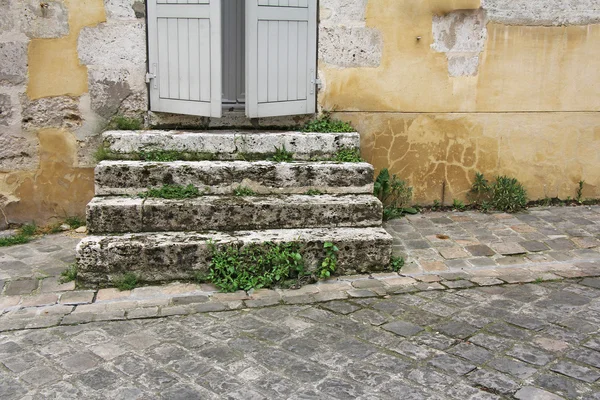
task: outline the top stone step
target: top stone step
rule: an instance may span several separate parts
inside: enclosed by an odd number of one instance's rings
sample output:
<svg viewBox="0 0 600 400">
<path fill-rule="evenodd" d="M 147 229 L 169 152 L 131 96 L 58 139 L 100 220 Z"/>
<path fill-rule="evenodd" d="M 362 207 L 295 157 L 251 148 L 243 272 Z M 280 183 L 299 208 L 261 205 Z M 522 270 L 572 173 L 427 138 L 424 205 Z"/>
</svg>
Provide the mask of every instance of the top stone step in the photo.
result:
<svg viewBox="0 0 600 400">
<path fill-rule="evenodd" d="M 293 160 L 307 160 L 333 157 L 339 151 L 343 149 L 360 149 L 360 137 L 358 133 L 324 133 L 221 131 L 199 132 L 167 131 L 149 130 L 151 131 L 108 131 L 103 134 L 104 145 L 111 159 L 137 159 L 142 152 L 181 152 L 183 159 L 204 160 L 257 160 L 266 159 L 274 155 L 277 149 L 284 149 L 293 154 Z"/>
</svg>

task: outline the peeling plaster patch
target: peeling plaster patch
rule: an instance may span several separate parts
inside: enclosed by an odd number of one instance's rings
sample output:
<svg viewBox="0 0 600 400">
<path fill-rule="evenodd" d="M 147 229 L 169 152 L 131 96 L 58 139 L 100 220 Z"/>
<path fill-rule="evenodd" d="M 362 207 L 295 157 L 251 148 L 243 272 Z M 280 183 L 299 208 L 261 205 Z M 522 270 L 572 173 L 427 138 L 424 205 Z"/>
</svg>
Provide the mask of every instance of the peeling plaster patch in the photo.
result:
<svg viewBox="0 0 600 400">
<path fill-rule="evenodd" d="M 60 128 L 58 127 L 70 128 L 79 127 L 82 123 L 82 117 L 79 112 L 78 99 L 66 96 L 43 98 L 35 100 L 29 100 L 24 94 L 21 98 L 22 112 L 22 125 L 24 129 L 42 128 Z"/>
<path fill-rule="evenodd" d="M 0 43 L 0 83 L 5 83 L 17 85 L 22 83 L 26 80 L 27 68 L 27 43 L 11 42 L 6 43 Z"/>
<path fill-rule="evenodd" d="M 30 38 L 58 38 L 69 34 L 68 12 L 63 2 L 55 1 L 46 1 L 47 8 L 42 9 L 39 0 L 25 0 L 24 4 L 20 5 L 19 13 L 21 17 L 21 27 L 23 32 Z"/>
<path fill-rule="evenodd" d="M 487 37 L 486 20 L 485 10 L 458 10 L 442 16 L 433 16 L 433 40 L 432 49 L 438 52 L 446 53 L 448 59 L 449 71 L 450 76 L 454 77 L 461 76 L 472 76 L 477 75 L 479 63 L 479 55 L 484 50 Z"/>
<path fill-rule="evenodd" d="M 124 24 L 108 24 L 104 23 L 93 27 L 87 27 L 82 29 L 78 42 L 78 52 L 81 63 L 85 65 L 109 65 L 121 67 L 134 67 L 146 64 L 146 31 L 144 23 Z"/>
<path fill-rule="evenodd" d="M 488 18 L 490 21 L 510 25 L 549 26 L 572 25 L 587 25 L 600 23 L 600 2 L 597 0 L 544 0 L 482 0 L 482 6 L 488 13 Z"/>
<path fill-rule="evenodd" d="M 344 67 L 376 67 L 380 65 L 381 61 L 383 44 L 381 35 L 378 30 L 370 28 L 350 28 L 343 26 L 331 27 L 321 26 L 319 30 L 319 59 L 328 64 L 333 66 Z"/>
</svg>

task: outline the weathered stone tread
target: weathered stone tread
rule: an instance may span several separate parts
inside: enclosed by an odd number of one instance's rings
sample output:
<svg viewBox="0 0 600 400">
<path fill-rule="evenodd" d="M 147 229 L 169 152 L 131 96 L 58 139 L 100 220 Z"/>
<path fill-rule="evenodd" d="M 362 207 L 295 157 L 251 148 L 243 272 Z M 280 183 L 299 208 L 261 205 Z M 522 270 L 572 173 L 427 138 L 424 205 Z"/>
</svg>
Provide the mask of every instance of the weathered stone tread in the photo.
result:
<svg viewBox="0 0 600 400">
<path fill-rule="evenodd" d="M 336 154 L 341 148 L 359 149 L 360 143 L 360 137 L 358 133 L 315 133 L 293 132 L 255 132 L 233 131 L 193 132 L 169 131 L 108 131 L 103 134 L 104 143 L 110 153 L 124 159 L 132 159 L 141 151 L 149 152 L 154 151 L 173 151 L 201 155 L 213 160 L 266 159 L 274 154 L 276 148 L 284 148 L 289 152 L 293 153 L 294 160 L 309 160 L 315 157 L 330 157 Z"/>
<path fill-rule="evenodd" d="M 96 197 L 88 205 L 87 226 L 90 233 L 164 232 L 169 231 L 189 231 L 198 229 L 227 231 L 261 229 L 308 228 L 317 227 L 364 227 L 381 226 L 382 204 L 377 198 L 371 195 L 347 195 L 343 196 L 325 195 L 316 196 L 300 195 L 287 195 L 283 196 L 251 196 L 247 197 L 225 196 L 204 196 L 192 199 L 172 200 L 149 198 Z"/>
<path fill-rule="evenodd" d="M 97 165 L 95 172 L 96 196 L 119 195 L 136 195 L 150 188 L 161 187 L 166 184 L 187 186 L 191 184 L 212 194 L 230 194 L 241 185 L 248 187 L 260 194 L 301 194 L 311 189 L 331 194 L 373 193 L 373 167 L 367 163 L 302 162 L 288 163 L 280 163 L 268 161 L 249 162 L 245 161 L 204 161 L 192 162 L 188 161 L 164 162 L 121 161 L 103 161 Z"/>
<path fill-rule="evenodd" d="M 216 246 L 259 244 L 267 242 L 286 243 L 294 242 L 303 244 L 302 252 L 307 268 L 312 271 L 318 266 L 324 257 L 323 246 L 324 242 L 334 242 L 340 249 L 338 254 L 337 273 L 341 275 L 380 271 L 388 266 L 391 255 L 392 237 L 382 228 L 318 228 L 314 229 L 293 229 L 257 231 L 185 233 L 174 232 L 133 234 L 102 236 L 88 236 L 77 245 L 78 277 L 85 283 L 106 283 L 128 271 L 138 274 L 143 281 L 156 282 L 192 278 L 195 272 L 207 272 L 212 255 L 209 240 Z"/>
</svg>

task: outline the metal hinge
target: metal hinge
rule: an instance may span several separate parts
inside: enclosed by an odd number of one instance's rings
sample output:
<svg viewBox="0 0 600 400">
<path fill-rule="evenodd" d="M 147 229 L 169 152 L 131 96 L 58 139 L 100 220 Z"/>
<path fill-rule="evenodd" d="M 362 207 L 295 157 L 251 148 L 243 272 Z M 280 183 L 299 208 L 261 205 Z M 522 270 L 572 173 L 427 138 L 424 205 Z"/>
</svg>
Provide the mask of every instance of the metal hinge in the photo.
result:
<svg viewBox="0 0 600 400">
<path fill-rule="evenodd" d="M 322 80 L 317 77 L 316 76 L 315 71 L 316 70 L 312 69 L 310 71 L 310 80 L 311 84 L 310 89 L 310 94 L 314 94 L 314 90 L 315 84 L 317 88 L 320 89 L 322 88 Z"/>
<path fill-rule="evenodd" d="M 150 68 L 152 72 L 147 72 L 145 78 L 146 83 L 151 83 L 149 82 L 153 81 L 153 88 L 156 89 L 158 88 L 157 75 L 158 68 L 156 63 L 153 63 L 151 68 Z"/>
</svg>

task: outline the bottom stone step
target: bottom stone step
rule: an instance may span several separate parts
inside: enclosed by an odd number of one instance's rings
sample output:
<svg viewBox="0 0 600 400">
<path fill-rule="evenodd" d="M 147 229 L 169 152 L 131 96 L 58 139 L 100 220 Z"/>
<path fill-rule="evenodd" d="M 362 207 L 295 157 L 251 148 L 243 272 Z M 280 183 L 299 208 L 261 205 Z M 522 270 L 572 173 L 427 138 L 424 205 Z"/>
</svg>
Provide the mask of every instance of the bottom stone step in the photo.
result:
<svg viewBox="0 0 600 400">
<path fill-rule="evenodd" d="M 78 279 L 87 284 L 107 284 L 127 272 L 134 272 L 142 282 L 161 282 L 193 278 L 195 273 L 208 271 L 212 257 L 209 242 L 211 241 L 217 246 L 237 245 L 242 246 L 264 242 L 283 243 L 297 242 L 303 245 L 303 255 L 306 268 L 311 272 L 316 269 L 325 256 L 323 246 L 325 242 L 334 242 L 339 248 L 336 274 L 343 275 L 381 271 L 387 268 L 391 257 L 392 245 L 392 237 L 382 228 L 319 228 L 313 229 L 266 230 L 262 231 L 240 231 L 231 233 L 213 232 L 184 233 L 180 232 L 134 234 L 86 237 L 77 245 Z"/>
</svg>

